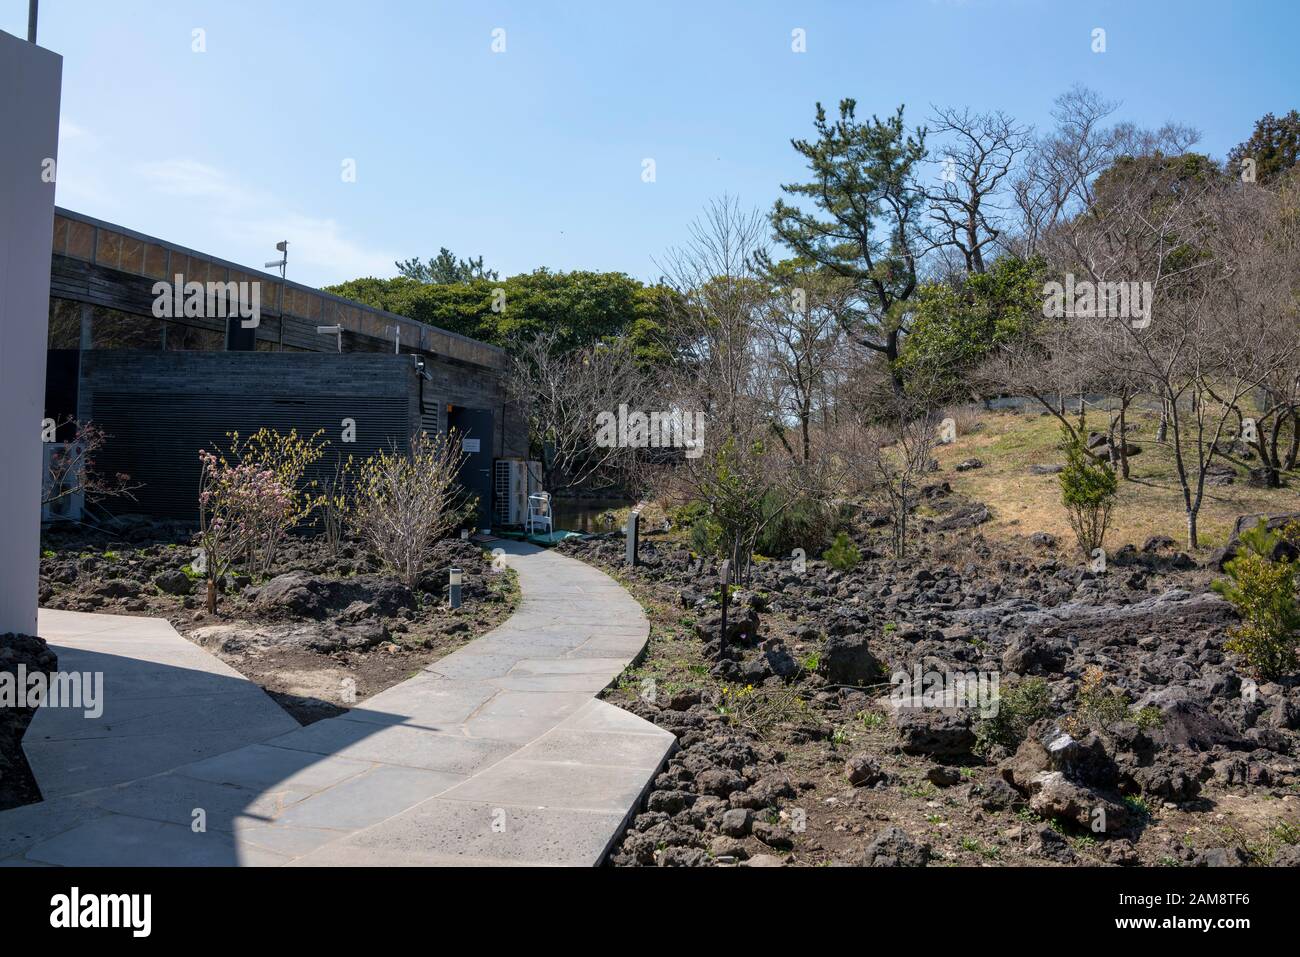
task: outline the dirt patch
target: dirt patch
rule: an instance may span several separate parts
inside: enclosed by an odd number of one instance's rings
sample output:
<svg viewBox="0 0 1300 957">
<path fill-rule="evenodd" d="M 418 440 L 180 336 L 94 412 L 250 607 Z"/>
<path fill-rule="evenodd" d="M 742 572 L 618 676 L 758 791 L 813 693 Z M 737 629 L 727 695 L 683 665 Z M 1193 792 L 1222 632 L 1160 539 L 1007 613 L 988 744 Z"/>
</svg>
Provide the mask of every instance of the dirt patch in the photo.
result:
<svg viewBox="0 0 1300 957">
<path fill-rule="evenodd" d="M 204 610 L 203 585 L 190 569 L 192 529 L 181 523 L 129 520 L 103 530 L 55 528 L 45 532 L 41 570 L 41 601 L 46 607 L 100 613 L 165 617 L 183 636 L 210 651 L 264 689 L 302 724 L 330 717 L 407 678 L 504 621 L 516 607 L 519 595 L 516 576 L 473 543 L 456 539 L 438 543 L 430 569 L 413 588 L 387 574 L 353 542 L 345 542 L 335 554 L 322 539 L 304 538 L 287 542 L 269 575 L 258 581 L 245 574 L 226 575 L 215 615 Z M 462 605 L 454 610 L 448 605 L 448 568 L 462 569 Z"/>
</svg>

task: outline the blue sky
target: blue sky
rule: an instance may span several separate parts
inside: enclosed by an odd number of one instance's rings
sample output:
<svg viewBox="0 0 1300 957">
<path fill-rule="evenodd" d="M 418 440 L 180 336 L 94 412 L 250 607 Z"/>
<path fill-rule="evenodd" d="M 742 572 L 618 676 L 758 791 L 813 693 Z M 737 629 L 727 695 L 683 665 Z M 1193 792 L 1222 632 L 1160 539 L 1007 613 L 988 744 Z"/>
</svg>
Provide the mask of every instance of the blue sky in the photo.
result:
<svg viewBox="0 0 1300 957">
<path fill-rule="evenodd" d="M 274 242 L 290 239 L 290 278 L 319 285 L 367 274 L 392 275 L 394 258 L 433 255 L 442 244 L 511 274 L 536 268 L 622 270 L 645 280 L 709 199 L 727 191 L 764 210 L 803 172 L 789 139 L 810 134 L 815 102 L 856 97 L 860 113 L 888 113 L 903 102 L 915 122 L 935 104 L 1004 109 L 1023 122 L 1046 125 L 1052 98 L 1078 81 L 1124 103 L 1118 116 L 1147 126 L 1177 120 L 1202 130 L 1202 148 L 1218 157 L 1246 136 L 1259 115 L 1300 107 L 1300 4 L 1287 0 L 1077 2 L 1073 0 L 871 0 L 799 3 L 779 0 L 434 2 L 414 0 L 212 0 L 41 0 L 40 44 L 64 55 L 63 115 L 57 201 L 64 206 L 255 267 L 274 257 Z M 0 30 L 25 35 L 25 0 L 0 0 Z M 1091 52 L 1091 31 L 1106 29 L 1107 52 Z M 791 31 L 806 30 L 807 53 L 791 52 Z M 505 30 L 505 53 L 492 52 L 493 30 Z M 356 160 L 356 182 L 342 181 L 346 159 Z M 207 52 L 192 52 L 195 29 L 203 29 Z M 646 158 L 655 160 L 655 182 L 641 179 Z"/>
</svg>

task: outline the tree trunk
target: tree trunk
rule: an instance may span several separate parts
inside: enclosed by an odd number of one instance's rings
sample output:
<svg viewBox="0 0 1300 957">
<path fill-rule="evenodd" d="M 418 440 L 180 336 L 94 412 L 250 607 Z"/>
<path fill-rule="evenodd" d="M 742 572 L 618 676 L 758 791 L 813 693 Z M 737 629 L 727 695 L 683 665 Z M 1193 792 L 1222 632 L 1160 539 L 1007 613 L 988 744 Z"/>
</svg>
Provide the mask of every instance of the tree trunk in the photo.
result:
<svg viewBox="0 0 1300 957">
<path fill-rule="evenodd" d="M 1288 470 L 1296 467 L 1297 459 L 1300 454 L 1300 410 L 1292 409 L 1290 415 L 1292 429 L 1291 434 L 1291 440 L 1285 465 Z"/>
<path fill-rule="evenodd" d="M 1188 510 L 1186 514 L 1187 538 L 1187 546 L 1189 551 L 1198 548 L 1197 511 L 1193 510 Z"/>
<path fill-rule="evenodd" d="M 1126 417 L 1127 402 L 1122 401 L 1119 413 L 1119 450 L 1121 474 L 1124 479 L 1128 479 L 1130 475 L 1129 463 L 1126 448 L 1127 444 Z"/>
<path fill-rule="evenodd" d="M 207 581 L 206 604 L 208 612 L 214 614 L 216 611 L 216 583 L 214 579 L 209 578 Z"/>
</svg>

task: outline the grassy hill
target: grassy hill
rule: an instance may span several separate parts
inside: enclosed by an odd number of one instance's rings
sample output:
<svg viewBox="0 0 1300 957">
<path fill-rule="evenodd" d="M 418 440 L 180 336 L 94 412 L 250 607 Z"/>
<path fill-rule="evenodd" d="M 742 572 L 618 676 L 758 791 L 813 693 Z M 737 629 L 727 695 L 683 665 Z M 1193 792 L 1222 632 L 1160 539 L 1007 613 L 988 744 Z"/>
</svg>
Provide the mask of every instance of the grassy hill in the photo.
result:
<svg viewBox="0 0 1300 957">
<path fill-rule="evenodd" d="M 935 455 L 954 490 L 988 504 L 994 519 L 981 527 L 987 537 L 1003 538 L 1043 531 L 1057 536 L 1065 546 L 1073 541 L 1062 503 L 1056 475 L 1032 475 L 1029 465 L 1063 463 L 1058 420 L 1035 411 L 982 412 L 952 444 L 938 447 Z M 1131 480 L 1121 481 L 1118 501 L 1106 541 L 1108 551 L 1129 543 L 1139 546 L 1150 536 L 1164 533 L 1182 544 L 1186 535 L 1183 503 L 1171 447 L 1154 442 L 1159 415 L 1139 411 L 1132 416 L 1137 429 L 1129 438 L 1143 450 L 1130 459 Z M 1207 488 L 1199 522 L 1202 553 L 1225 543 L 1239 514 L 1294 511 L 1300 509 L 1295 475 L 1290 488 L 1256 489 L 1247 487 L 1245 469 L 1237 468 L 1238 476 L 1233 485 Z M 982 460 L 984 468 L 956 473 L 952 466 L 971 457 Z M 1091 427 L 1102 430 L 1108 420 L 1103 414 L 1090 415 Z"/>
</svg>

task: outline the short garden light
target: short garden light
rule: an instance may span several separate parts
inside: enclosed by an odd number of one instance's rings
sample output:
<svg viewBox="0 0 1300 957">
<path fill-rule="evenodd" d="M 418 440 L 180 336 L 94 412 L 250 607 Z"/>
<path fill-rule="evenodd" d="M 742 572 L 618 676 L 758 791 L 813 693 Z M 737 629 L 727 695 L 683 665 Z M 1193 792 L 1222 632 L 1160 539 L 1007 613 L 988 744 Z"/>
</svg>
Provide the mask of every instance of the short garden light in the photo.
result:
<svg viewBox="0 0 1300 957">
<path fill-rule="evenodd" d="M 449 570 L 449 602 L 451 609 L 460 608 L 461 602 L 462 569 L 457 567 L 451 567 Z"/>
</svg>

